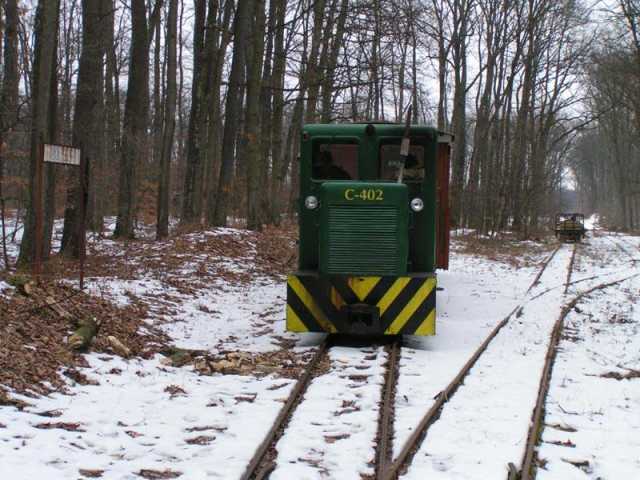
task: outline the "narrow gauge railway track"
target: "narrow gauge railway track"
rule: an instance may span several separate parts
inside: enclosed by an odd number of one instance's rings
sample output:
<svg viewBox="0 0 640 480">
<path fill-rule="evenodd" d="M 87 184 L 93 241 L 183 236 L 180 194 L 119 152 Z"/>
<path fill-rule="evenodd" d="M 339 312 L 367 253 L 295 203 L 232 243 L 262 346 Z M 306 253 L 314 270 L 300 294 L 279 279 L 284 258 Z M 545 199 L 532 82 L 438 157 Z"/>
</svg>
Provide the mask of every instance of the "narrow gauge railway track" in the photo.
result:
<svg viewBox="0 0 640 480">
<path fill-rule="evenodd" d="M 312 358 L 305 367 L 304 371 L 296 383 L 289 396 L 264 439 L 257 449 L 241 478 L 242 480 L 259 479 L 267 478 L 275 466 L 274 459 L 275 454 L 274 447 L 277 442 L 284 432 L 286 425 L 298 404 L 300 403 L 313 377 L 314 372 L 322 359 L 328 352 L 333 343 L 333 338 L 330 336 L 325 337 Z"/>
<path fill-rule="evenodd" d="M 418 450 L 427 434 L 430 426 L 438 419 L 445 404 L 451 399 L 470 371 L 498 334 L 509 321 L 517 315 L 523 304 L 519 304 L 501 321 L 494 328 L 453 379 L 435 398 L 435 402 L 423 417 L 400 451 L 396 458 L 377 478 L 384 480 L 392 480 L 397 478 L 410 464 L 415 454 Z M 563 245 L 559 245 L 544 262 L 540 270 L 525 293 L 529 293 L 540 281 L 542 275 Z"/>
<path fill-rule="evenodd" d="M 509 469 L 507 480 L 531 480 L 536 478 L 536 466 L 537 462 L 536 451 L 544 426 L 545 405 L 551 382 L 554 364 L 558 351 L 564 328 L 564 322 L 566 318 L 582 299 L 594 292 L 611 287 L 640 276 L 640 272 L 623 278 L 600 284 L 578 294 L 568 303 L 564 307 L 554 325 L 546 355 L 535 406 L 532 414 L 532 418 L 521 463 L 519 470 L 513 464 L 509 464 Z M 627 250 L 616 242 L 611 240 L 619 249 L 633 260 L 633 255 Z M 570 267 L 574 265 L 573 256 Z M 570 278 L 570 271 L 566 279 Z M 566 282 L 568 289 L 569 281 Z"/>
<path fill-rule="evenodd" d="M 337 335 L 327 335 L 305 367 L 303 374 L 299 378 L 269 431 L 257 449 L 241 478 L 243 480 L 259 480 L 269 478 L 276 465 L 275 460 L 277 456 L 276 445 L 284 433 L 292 416 L 306 393 L 318 366 L 322 360 L 329 352 L 332 347 L 340 343 Z M 385 344 L 387 355 L 385 379 L 382 391 L 378 423 L 378 441 L 375 458 L 376 464 L 384 467 L 391 458 L 392 453 L 393 423 L 394 404 L 401 345 L 401 337 L 394 337 L 389 344 Z"/>
<path fill-rule="evenodd" d="M 558 245 L 550 255 L 544 262 L 540 270 L 527 290 L 526 293 L 529 293 L 539 282 L 548 265 L 549 265 L 555 256 L 562 247 L 562 245 Z"/>
<path fill-rule="evenodd" d="M 608 236 L 604 238 L 606 238 L 616 245 L 617 249 L 619 250 L 630 259 L 631 262 L 639 262 L 640 258 L 636 258 L 633 253 L 632 253 L 626 248 L 629 246 L 626 242 L 613 239 L 609 236 Z M 623 244 L 627 244 L 624 247 Z"/>
<path fill-rule="evenodd" d="M 399 363 L 401 346 L 401 342 L 400 338 L 395 338 L 388 350 L 388 362 L 382 396 L 382 403 L 380 407 L 378 434 L 378 441 L 376 447 L 376 478 L 381 478 L 386 470 L 388 463 L 392 460 L 393 448 L 392 450 L 394 433 L 393 426 L 395 407 L 395 397 L 399 368 Z"/>
</svg>

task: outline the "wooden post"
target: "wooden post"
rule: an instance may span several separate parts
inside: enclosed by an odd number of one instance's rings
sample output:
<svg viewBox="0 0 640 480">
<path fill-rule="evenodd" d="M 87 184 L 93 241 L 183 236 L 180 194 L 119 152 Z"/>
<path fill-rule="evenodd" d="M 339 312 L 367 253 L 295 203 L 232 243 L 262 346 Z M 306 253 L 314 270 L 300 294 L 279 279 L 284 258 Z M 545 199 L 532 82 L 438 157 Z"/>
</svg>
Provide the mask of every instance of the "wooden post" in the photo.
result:
<svg viewBox="0 0 640 480">
<path fill-rule="evenodd" d="M 34 210 L 35 216 L 35 227 L 34 250 L 32 270 L 35 276 L 39 276 L 42 272 L 42 253 L 44 222 L 43 202 L 44 150 L 44 144 L 41 138 L 39 146 L 39 150 L 36 163 L 35 176 L 35 191 L 32 198 L 35 200 Z"/>
<path fill-rule="evenodd" d="M 83 290 L 84 286 L 84 271 L 86 256 L 86 211 L 88 193 L 87 192 L 88 188 L 87 181 L 87 171 L 88 169 L 87 160 L 81 151 L 80 156 L 80 190 L 80 216 L 78 224 L 79 232 L 78 238 L 79 242 L 80 277 L 79 275 L 80 290 Z"/>
</svg>

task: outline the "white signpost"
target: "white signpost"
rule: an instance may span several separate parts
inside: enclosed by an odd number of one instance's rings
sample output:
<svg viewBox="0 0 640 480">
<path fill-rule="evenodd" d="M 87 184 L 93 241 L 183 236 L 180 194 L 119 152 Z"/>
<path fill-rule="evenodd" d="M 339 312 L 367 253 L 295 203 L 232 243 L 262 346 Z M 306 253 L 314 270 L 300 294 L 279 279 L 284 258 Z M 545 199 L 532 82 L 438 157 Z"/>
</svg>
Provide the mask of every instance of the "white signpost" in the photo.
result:
<svg viewBox="0 0 640 480">
<path fill-rule="evenodd" d="M 81 157 L 80 153 L 80 149 L 69 146 L 49 144 L 44 144 L 44 162 L 63 164 L 70 165 L 79 166 Z"/>
<path fill-rule="evenodd" d="M 86 255 L 86 201 L 87 197 L 86 172 L 87 166 L 86 161 L 81 163 L 81 150 L 71 146 L 42 143 L 40 149 L 40 158 L 36 164 L 36 171 L 35 194 L 36 198 L 35 219 L 35 231 L 34 274 L 40 275 L 42 268 L 42 247 L 44 216 L 44 210 L 43 188 L 44 180 L 43 175 L 44 163 L 50 163 L 76 166 L 80 167 L 79 182 L 80 207 L 78 224 L 80 259 L 80 289 L 83 289 L 84 277 L 84 266 Z"/>
</svg>

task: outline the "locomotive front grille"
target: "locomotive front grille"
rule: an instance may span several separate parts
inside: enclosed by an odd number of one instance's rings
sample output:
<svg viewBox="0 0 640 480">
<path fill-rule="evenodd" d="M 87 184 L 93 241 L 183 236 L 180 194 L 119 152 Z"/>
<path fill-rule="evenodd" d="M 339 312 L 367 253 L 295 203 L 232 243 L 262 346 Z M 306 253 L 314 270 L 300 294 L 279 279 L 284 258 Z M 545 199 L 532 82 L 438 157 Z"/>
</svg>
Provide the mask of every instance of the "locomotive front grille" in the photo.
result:
<svg viewBox="0 0 640 480">
<path fill-rule="evenodd" d="M 330 204 L 328 207 L 326 244 L 320 247 L 324 250 L 322 270 L 327 274 L 380 275 L 399 275 L 406 269 L 406 257 L 399 247 L 399 239 L 407 233 L 401 231 L 401 219 L 397 207 L 393 205 L 358 205 Z"/>
</svg>

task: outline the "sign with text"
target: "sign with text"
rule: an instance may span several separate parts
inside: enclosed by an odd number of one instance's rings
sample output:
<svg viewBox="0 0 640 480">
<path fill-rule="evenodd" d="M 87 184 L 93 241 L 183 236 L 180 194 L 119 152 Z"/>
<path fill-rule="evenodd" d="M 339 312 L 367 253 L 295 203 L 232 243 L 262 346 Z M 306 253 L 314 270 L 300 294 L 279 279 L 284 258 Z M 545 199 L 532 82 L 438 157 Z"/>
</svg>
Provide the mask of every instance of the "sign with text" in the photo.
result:
<svg viewBox="0 0 640 480">
<path fill-rule="evenodd" d="M 46 162 L 79 166 L 80 164 L 80 149 L 69 146 L 49 144 L 44 144 L 44 161 Z"/>
</svg>

